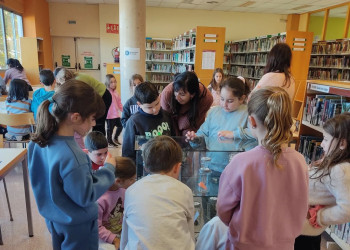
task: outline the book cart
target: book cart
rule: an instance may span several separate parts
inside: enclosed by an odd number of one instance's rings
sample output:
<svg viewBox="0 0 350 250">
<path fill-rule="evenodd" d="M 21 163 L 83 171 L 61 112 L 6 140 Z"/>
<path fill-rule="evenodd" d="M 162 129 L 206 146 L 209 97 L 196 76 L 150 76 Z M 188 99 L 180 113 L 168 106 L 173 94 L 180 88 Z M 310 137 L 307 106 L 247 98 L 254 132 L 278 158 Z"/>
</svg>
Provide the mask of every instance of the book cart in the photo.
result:
<svg viewBox="0 0 350 250">
<path fill-rule="evenodd" d="M 172 39 L 162 38 L 153 38 L 147 37 L 146 40 L 146 81 L 149 81 L 155 84 L 160 92 L 161 92 L 164 87 L 173 80 L 172 65 Z"/>
</svg>

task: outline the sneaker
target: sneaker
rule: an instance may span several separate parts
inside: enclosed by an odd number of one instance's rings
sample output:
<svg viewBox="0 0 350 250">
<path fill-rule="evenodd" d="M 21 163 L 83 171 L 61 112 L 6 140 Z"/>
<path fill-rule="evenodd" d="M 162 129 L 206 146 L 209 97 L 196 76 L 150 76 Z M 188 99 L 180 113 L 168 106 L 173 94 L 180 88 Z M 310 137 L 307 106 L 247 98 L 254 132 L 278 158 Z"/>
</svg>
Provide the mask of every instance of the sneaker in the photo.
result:
<svg viewBox="0 0 350 250">
<path fill-rule="evenodd" d="M 16 141 L 17 140 L 16 137 L 17 136 L 11 135 L 8 133 L 7 134 L 6 132 L 5 137 L 8 141 Z"/>
<path fill-rule="evenodd" d="M 108 141 L 108 146 L 111 147 L 118 147 L 118 145 L 116 144 L 111 140 Z"/>
<path fill-rule="evenodd" d="M 117 140 L 119 139 L 114 139 L 114 143 L 118 145 L 123 145 Z"/>
</svg>

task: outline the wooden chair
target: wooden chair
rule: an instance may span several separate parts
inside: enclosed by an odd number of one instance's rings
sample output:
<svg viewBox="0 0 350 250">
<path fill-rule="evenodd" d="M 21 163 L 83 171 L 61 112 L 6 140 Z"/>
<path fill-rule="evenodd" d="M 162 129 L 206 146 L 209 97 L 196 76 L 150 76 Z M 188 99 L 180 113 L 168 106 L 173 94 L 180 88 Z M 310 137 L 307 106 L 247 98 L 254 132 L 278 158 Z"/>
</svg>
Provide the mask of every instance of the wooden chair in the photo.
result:
<svg viewBox="0 0 350 250">
<path fill-rule="evenodd" d="M 0 177 L 0 181 L 2 180 L 3 182 L 5 193 L 6 198 L 9 211 L 10 217 L 10 221 L 13 221 L 12 213 L 9 199 L 7 188 L 6 182 L 4 177 Z M 4 135 L 0 134 L 0 148 L 3 148 L 3 136 Z M 3 245 L 1 230 L 1 225 L 0 228 L 0 245 Z"/>
<path fill-rule="evenodd" d="M 32 112 L 27 112 L 29 113 L 13 114 L 8 114 L 0 113 L 0 124 L 8 126 L 16 126 L 27 125 L 31 125 L 31 132 L 34 132 L 34 127 L 35 123 L 34 116 Z M 15 141 L 11 141 L 4 139 L 4 143 L 8 143 L 10 147 L 12 143 L 13 144 L 16 144 L 21 143 L 23 148 L 27 147 L 26 146 L 26 142 L 27 144 L 30 140 Z"/>
<path fill-rule="evenodd" d="M 7 98 L 7 95 L 4 95 L 0 96 L 0 102 L 5 102 Z"/>
</svg>

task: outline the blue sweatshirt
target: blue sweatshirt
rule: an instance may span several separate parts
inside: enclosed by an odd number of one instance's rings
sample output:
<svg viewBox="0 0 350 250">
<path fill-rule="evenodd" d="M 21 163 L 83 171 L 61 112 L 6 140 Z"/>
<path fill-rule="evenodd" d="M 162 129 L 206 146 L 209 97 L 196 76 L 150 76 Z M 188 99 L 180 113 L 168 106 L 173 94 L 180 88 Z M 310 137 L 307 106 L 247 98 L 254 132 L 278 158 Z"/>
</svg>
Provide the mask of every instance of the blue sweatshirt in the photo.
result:
<svg viewBox="0 0 350 250">
<path fill-rule="evenodd" d="M 31 106 L 31 110 L 34 114 L 34 117 L 36 121 L 36 117 L 38 108 L 42 102 L 46 100 L 54 95 L 55 91 L 47 91 L 43 88 L 41 88 L 37 90 L 33 93 L 33 98 Z"/>
<path fill-rule="evenodd" d="M 29 142 L 28 150 L 29 174 L 33 191 L 40 214 L 46 219 L 58 223 L 66 225 L 76 225 L 97 219 L 98 215 L 98 209 L 96 201 L 115 181 L 114 168 L 111 164 L 107 164 L 96 173 L 92 173 L 91 162 L 87 154 L 83 152 L 75 141 L 73 136 L 54 136 L 46 147 L 41 148 L 37 143 Z"/>
<path fill-rule="evenodd" d="M 173 127 L 172 120 L 169 113 L 161 109 L 157 115 L 153 115 L 145 113 L 141 108 L 139 111 L 130 117 L 128 121 L 124 132 L 122 152 L 122 156 L 131 158 L 136 160 L 135 143 L 135 136 L 137 135 L 153 137 L 155 136 L 162 135 L 174 136 L 175 132 Z"/>
<path fill-rule="evenodd" d="M 219 131 L 232 131 L 235 139 L 250 139 L 254 138 L 251 133 L 250 129 L 248 127 L 248 113 L 246 104 L 241 104 L 238 109 L 232 112 L 227 112 L 220 106 L 216 106 L 210 109 L 206 119 L 199 129 L 196 134 L 198 136 L 203 135 L 207 137 L 212 137 L 217 135 Z"/>
</svg>

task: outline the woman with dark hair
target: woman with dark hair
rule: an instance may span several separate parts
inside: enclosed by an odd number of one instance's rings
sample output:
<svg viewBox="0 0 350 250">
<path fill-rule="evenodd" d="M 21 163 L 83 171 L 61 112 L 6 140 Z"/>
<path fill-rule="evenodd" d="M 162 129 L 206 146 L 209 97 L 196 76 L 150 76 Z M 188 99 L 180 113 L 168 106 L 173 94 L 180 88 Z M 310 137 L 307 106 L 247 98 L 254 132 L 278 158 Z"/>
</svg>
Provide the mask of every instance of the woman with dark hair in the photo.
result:
<svg viewBox="0 0 350 250">
<path fill-rule="evenodd" d="M 287 44 L 283 43 L 277 43 L 271 50 L 268 55 L 267 62 L 264 70 L 264 74 L 253 91 L 266 86 L 281 87 L 287 92 L 291 100 L 293 100 L 295 92 L 295 82 L 293 77 L 291 74 L 290 69 L 292 56 L 292 52 L 290 48 Z"/>
<path fill-rule="evenodd" d="M 9 58 L 7 61 L 7 64 L 9 68 L 5 73 L 4 79 L 5 85 L 9 80 L 16 79 L 20 79 L 25 81 L 27 82 L 29 91 L 33 91 L 33 90 L 28 79 L 27 78 L 25 71 L 19 60 L 13 58 Z"/>
<path fill-rule="evenodd" d="M 199 82 L 197 75 L 193 72 L 189 72 L 187 71 L 176 76 L 173 82 L 166 86 L 161 95 L 161 107 L 172 115 L 177 135 L 185 135 L 189 131 L 197 131 L 204 121 L 207 113 L 213 101 L 212 95 L 203 84 Z"/>
</svg>

